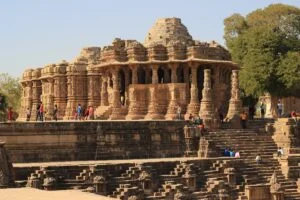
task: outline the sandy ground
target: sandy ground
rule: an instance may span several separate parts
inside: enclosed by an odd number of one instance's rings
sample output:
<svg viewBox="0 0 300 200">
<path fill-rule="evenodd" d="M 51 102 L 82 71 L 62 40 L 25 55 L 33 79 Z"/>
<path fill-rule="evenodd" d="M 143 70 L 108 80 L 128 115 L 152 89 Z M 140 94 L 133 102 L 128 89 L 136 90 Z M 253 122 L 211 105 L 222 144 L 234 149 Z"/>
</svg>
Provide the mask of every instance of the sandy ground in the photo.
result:
<svg viewBox="0 0 300 200">
<path fill-rule="evenodd" d="M 30 188 L 16 188 L 14 189 L 0 189 L 0 200 L 111 200 L 114 198 L 110 198 L 94 194 L 83 192 L 79 190 L 69 190 L 51 191 L 47 191 Z"/>
</svg>

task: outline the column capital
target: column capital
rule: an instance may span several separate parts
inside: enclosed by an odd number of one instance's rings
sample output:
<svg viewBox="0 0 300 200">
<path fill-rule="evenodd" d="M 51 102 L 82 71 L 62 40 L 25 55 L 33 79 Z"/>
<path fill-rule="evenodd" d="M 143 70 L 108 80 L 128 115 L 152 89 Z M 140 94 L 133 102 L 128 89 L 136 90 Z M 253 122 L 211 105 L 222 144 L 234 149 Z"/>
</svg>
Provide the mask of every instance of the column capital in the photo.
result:
<svg viewBox="0 0 300 200">
<path fill-rule="evenodd" d="M 179 65 L 179 63 L 168 63 L 169 68 L 173 69 L 174 67 L 176 69 Z"/>
</svg>

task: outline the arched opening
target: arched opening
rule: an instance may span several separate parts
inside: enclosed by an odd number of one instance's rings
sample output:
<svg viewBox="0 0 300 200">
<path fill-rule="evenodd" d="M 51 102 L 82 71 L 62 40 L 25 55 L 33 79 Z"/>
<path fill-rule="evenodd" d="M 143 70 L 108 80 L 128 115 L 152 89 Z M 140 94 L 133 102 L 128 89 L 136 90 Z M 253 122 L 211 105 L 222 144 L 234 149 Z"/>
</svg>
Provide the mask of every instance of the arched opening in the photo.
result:
<svg viewBox="0 0 300 200">
<path fill-rule="evenodd" d="M 161 83 L 165 83 L 164 75 L 164 71 L 160 66 L 158 69 L 158 82 Z"/>
<path fill-rule="evenodd" d="M 125 74 L 123 70 L 120 70 L 118 75 L 119 81 L 118 79 L 120 94 L 120 100 L 122 105 L 126 104 L 125 103 L 125 87 L 126 89 L 125 84 Z"/>
<path fill-rule="evenodd" d="M 184 69 L 182 65 L 180 65 L 177 69 L 177 73 L 176 71 L 177 75 L 177 82 L 180 83 L 184 83 Z"/>
<path fill-rule="evenodd" d="M 138 70 L 138 83 L 141 84 L 145 84 L 146 83 L 145 80 L 145 71 L 141 66 Z"/>
<path fill-rule="evenodd" d="M 198 67 L 197 72 L 197 76 L 198 92 L 199 99 L 201 102 L 202 97 L 202 93 L 204 81 L 204 70 L 203 66 L 201 67 L 202 66 Z"/>
</svg>

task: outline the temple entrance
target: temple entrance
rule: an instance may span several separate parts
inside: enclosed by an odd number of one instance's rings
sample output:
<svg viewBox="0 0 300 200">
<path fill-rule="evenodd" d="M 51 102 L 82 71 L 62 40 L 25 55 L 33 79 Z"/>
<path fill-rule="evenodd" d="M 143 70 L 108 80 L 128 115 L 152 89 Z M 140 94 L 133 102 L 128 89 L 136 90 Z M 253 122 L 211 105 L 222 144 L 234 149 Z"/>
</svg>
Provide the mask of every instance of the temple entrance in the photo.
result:
<svg viewBox="0 0 300 200">
<path fill-rule="evenodd" d="M 184 68 L 181 64 L 177 69 L 177 73 L 176 71 L 177 75 L 177 82 L 180 83 L 184 83 Z"/>
<path fill-rule="evenodd" d="M 138 72 L 138 83 L 141 84 L 145 84 L 146 83 L 145 74 L 146 76 L 145 70 L 141 67 L 139 67 L 137 74 Z"/>
<path fill-rule="evenodd" d="M 198 94 L 199 100 L 201 103 L 202 96 L 202 92 L 204 81 L 204 70 L 203 65 L 202 67 L 198 67 L 197 72 L 197 78 L 198 90 Z"/>
<path fill-rule="evenodd" d="M 125 97 L 126 99 L 125 94 L 125 74 L 123 70 L 121 70 L 120 69 L 119 74 L 118 78 L 119 76 L 118 84 L 119 82 L 120 97 L 121 104 L 124 105 L 125 103 Z"/>
<path fill-rule="evenodd" d="M 166 80 L 164 78 L 164 71 L 160 66 L 158 69 L 158 82 L 161 83 L 165 83 Z"/>
</svg>

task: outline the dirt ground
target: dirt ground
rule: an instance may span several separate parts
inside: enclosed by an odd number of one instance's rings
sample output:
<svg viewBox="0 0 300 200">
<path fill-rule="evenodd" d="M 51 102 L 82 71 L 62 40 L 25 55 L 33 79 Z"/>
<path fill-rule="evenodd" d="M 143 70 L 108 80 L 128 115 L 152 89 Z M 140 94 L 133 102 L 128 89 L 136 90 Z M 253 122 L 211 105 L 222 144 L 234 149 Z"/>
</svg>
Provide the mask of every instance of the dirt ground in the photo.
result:
<svg viewBox="0 0 300 200">
<path fill-rule="evenodd" d="M 94 194 L 83 192 L 79 190 L 67 190 L 51 191 L 47 191 L 30 188 L 13 188 L 11 189 L 0 189 L 0 200 L 112 200 L 112 198 L 110 198 Z"/>
</svg>

